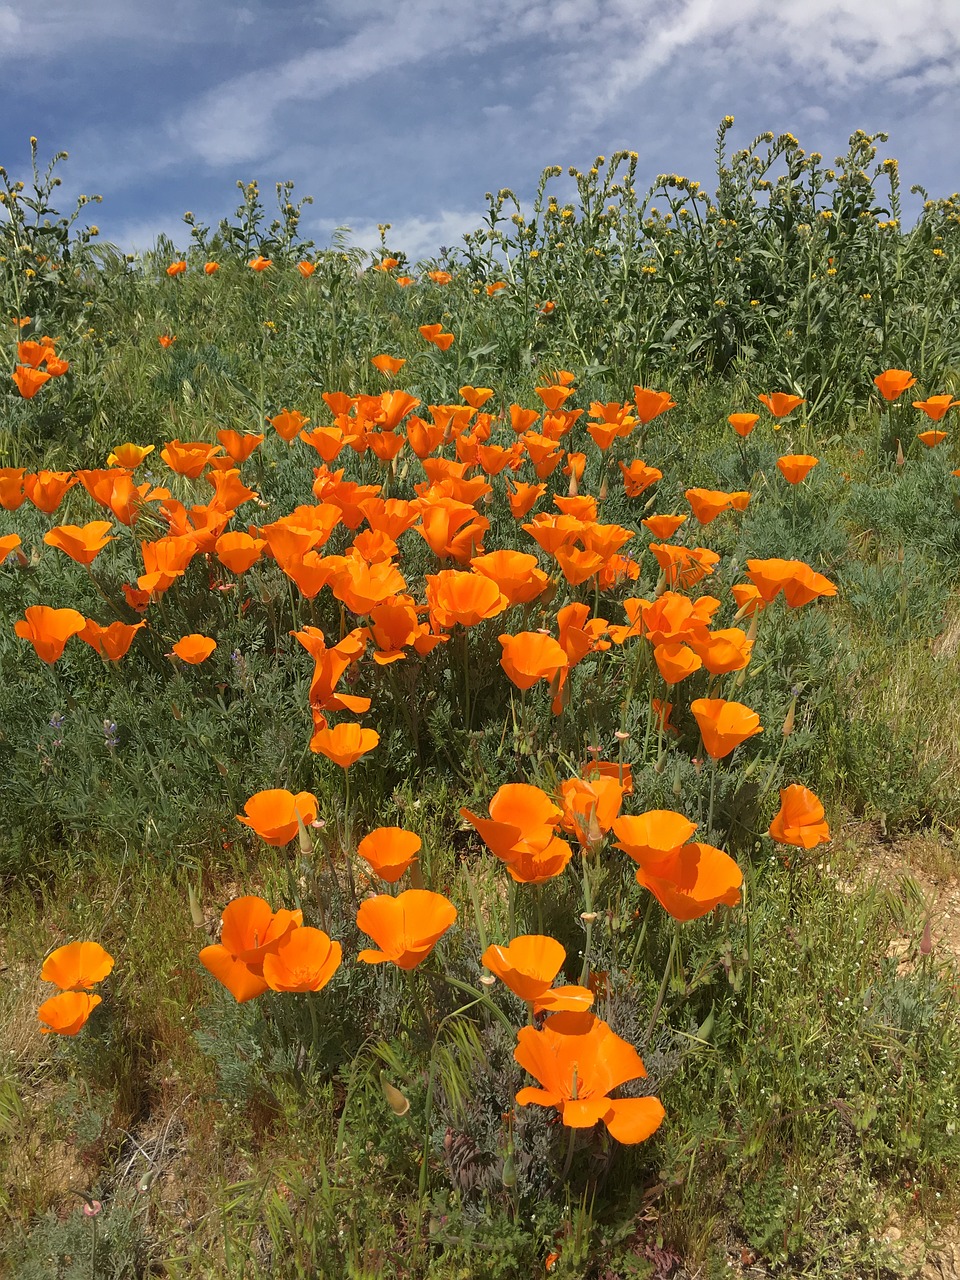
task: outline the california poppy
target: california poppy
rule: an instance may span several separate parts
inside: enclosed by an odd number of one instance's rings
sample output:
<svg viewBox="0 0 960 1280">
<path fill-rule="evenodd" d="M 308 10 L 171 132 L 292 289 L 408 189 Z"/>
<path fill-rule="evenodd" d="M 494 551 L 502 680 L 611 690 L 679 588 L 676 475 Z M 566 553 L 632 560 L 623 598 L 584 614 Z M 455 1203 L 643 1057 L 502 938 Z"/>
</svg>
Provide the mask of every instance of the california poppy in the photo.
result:
<svg viewBox="0 0 960 1280">
<path fill-rule="evenodd" d="M 290 930 L 283 935 L 276 946 L 264 955 L 262 963 L 263 979 L 271 990 L 282 992 L 309 992 L 321 990 L 330 980 L 340 965 L 342 957 L 341 943 L 330 939 L 326 933 L 313 927 L 301 926 Z"/>
<path fill-rule="evenodd" d="M 357 852 L 373 869 L 379 878 L 388 883 L 395 883 L 416 860 L 422 845 L 422 839 L 415 833 L 400 827 L 380 827 L 372 831 L 359 842 Z"/>
<path fill-rule="evenodd" d="M 662 413 L 676 406 L 669 393 L 650 390 L 634 385 L 634 397 L 640 422 L 645 426 Z"/>
<path fill-rule="evenodd" d="M 949 409 L 960 404 L 960 400 L 953 400 L 949 394 L 930 396 L 927 400 L 920 402 L 913 402 L 913 407 L 922 411 L 931 421 L 938 422 L 945 416 Z"/>
<path fill-rule="evenodd" d="M 126 655 L 138 631 L 146 625 L 143 621 L 136 624 L 126 624 L 119 620 L 105 627 L 90 619 L 86 619 L 84 627 L 78 634 L 79 638 L 93 648 L 103 658 L 116 662 Z"/>
<path fill-rule="evenodd" d="M 730 495 L 724 492 L 697 488 L 692 488 L 685 491 L 685 496 L 697 521 L 702 525 L 706 525 L 712 522 L 717 516 L 731 507 Z"/>
<path fill-rule="evenodd" d="M 825 820 L 823 805 L 815 794 L 802 785 L 794 784 L 780 790 L 780 809 L 770 824 L 769 834 L 776 842 L 807 849 L 830 842 L 830 830 Z"/>
<path fill-rule="evenodd" d="M 555 1011 L 581 1012 L 589 1009 L 593 1002 L 593 994 L 584 987 L 568 986 L 552 989 L 552 983 L 559 973 L 566 959 L 566 951 L 558 941 L 546 935 L 524 935 L 515 938 L 506 946 L 490 945 L 481 958 L 481 963 L 500 979 L 516 995 L 530 1006 L 534 1012 Z"/>
<path fill-rule="evenodd" d="M 461 815 L 474 826 L 487 846 L 506 866 L 509 874 L 516 882 L 538 884 L 562 873 L 572 857 L 571 846 L 556 836 L 556 828 L 564 812 L 541 789 L 529 784 L 516 783 L 502 785 L 489 803 L 490 819 L 480 818 L 464 807 L 460 811 Z"/>
<path fill-rule="evenodd" d="M 540 1083 L 540 1087 L 525 1087 L 516 1094 L 517 1105 L 535 1104 L 557 1108 L 564 1125 L 573 1128 L 591 1128 L 601 1120 L 615 1139 L 627 1145 L 644 1141 L 661 1125 L 666 1113 L 657 1097 L 613 1099 L 608 1095 L 623 1083 L 647 1076 L 644 1065 L 635 1048 L 615 1034 L 608 1025 L 590 1013 L 558 1013 L 549 1018 L 541 1031 L 529 1026 L 518 1031 L 518 1042 L 513 1058 Z"/>
<path fill-rule="evenodd" d="M 759 394 L 758 398 L 775 418 L 779 418 L 787 416 L 801 404 L 805 403 L 803 398 L 795 395 L 781 392 L 775 392 L 771 394 Z"/>
<path fill-rule="evenodd" d="M 317 819 L 317 801 L 315 796 L 306 792 L 294 794 L 284 789 L 268 789 L 254 794 L 244 805 L 244 816 L 237 815 L 238 821 L 251 828 L 266 843 L 274 847 L 282 847 L 298 836 L 301 821 L 304 825 L 311 825 Z"/>
<path fill-rule="evenodd" d="M 364 728 L 354 723 L 342 723 L 332 728 L 323 728 L 314 733 L 310 742 L 310 750 L 323 755 L 344 769 L 348 769 L 363 756 L 376 748 L 380 740 L 379 734 L 374 729 Z"/>
<path fill-rule="evenodd" d="M 427 273 L 428 278 L 433 282 L 439 285 L 444 285 L 448 284 L 452 281 L 453 277 L 451 273 L 441 270 L 435 270 Z"/>
<path fill-rule="evenodd" d="M 444 352 L 454 343 L 454 335 L 443 331 L 442 325 L 437 324 L 419 326 L 419 332 L 423 338 Z"/>
<path fill-rule="evenodd" d="M 21 468 L 5 467 L 0 469 L 0 507 L 6 510 L 16 510 L 26 501 L 26 494 L 24 488 L 25 469 Z"/>
<path fill-rule="evenodd" d="M 727 420 L 738 435 L 745 438 L 751 433 L 759 419 L 759 415 L 754 413 L 735 413 L 728 416 Z"/>
<path fill-rule="evenodd" d="M 85 991 L 65 991 L 43 1002 L 38 1009 L 38 1017 L 42 1025 L 40 1029 L 42 1035 L 53 1033 L 70 1036 L 76 1035 L 86 1023 L 95 1007 L 103 1001 L 99 995 L 92 995 Z"/>
<path fill-rule="evenodd" d="M 208 444 L 204 442 L 182 442 L 178 439 L 165 443 L 160 455 L 172 471 L 191 479 L 196 479 L 207 465 L 213 456 L 220 452 L 221 446 Z"/>
<path fill-rule="evenodd" d="M 826 578 L 801 561 L 791 561 L 773 558 L 769 560 L 747 560 L 748 576 L 759 592 L 764 603 L 770 603 L 782 589 L 789 607 L 799 607 L 821 596 L 833 596 L 837 594 L 837 587 Z"/>
<path fill-rule="evenodd" d="M 235 531 L 222 534 L 217 540 L 215 546 L 217 557 L 231 572 L 240 574 L 245 572 L 260 559 L 267 544 L 263 539 L 255 538 L 241 531 Z"/>
<path fill-rule="evenodd" d="M 917 437 L 927 448 L 933 448 L 947 438 L 947 432 L 935 429 L 930 429 L 917 434 Z"/>
<path fill-rule="evenodd" d="M 701 842 L 689 842 L 672 852 L 665 861 L 653 866 L 639 865 L 636 872 L 636 881 L 651 892 L 661 905 L 673 918 L 684 922 L 701 918 L 721 904 L 733 907 L 739 903 L 742 873 L 734 860 L 721 850 Z"/>
<path fill-rule="evenodd" d="M 619 461 L 618 465 L 623 475 L 626 495 L 630 497 L 638 497 L 648 488 L 662 478 L 662 473 L 658 468 L 649 466 L 641 460 L 637 459 L 632 462 L 628 466 Z"/>
<path fill-rule="evenodd" d="M 259 254 L 257 257 L 250 261 L 248 265 L 250 269 L 258 273 L 262 272 L 272 266 L 272 261 Z"/>
<path fill-rule="evenodd" d="M 687 515 L 653 515 L 640 521 L 657 539 L 662 540 L 672 537 L 687 519 Z"/>
<path fill-rule="evenodd" d="M 68 639 L 83 630 L 86 620 L 80 612 L 69 608 L 57 609 L 42 605 L 28 607 L 25 611 L 25 620 L 17 620 L 14 625 L 15 632 L 19 637 L 30 641 L 42 661 L 48 664 L 54 663 L 61 657 Z"/>
<path fill-rule="evenodd" d="M 557 641 L 541 632 L 523 632 L 516 635 L 505 634 L 498 637 L 502 650 L 500 665 L 514 685 L 522 691 L 529 690 L 540 678 L 551 682 L 568 664 L 567 656 Z"/>
<path fill-rule="evenodd" d="M 617 776 L 599 773 L 587 777 L 565 779 L 561 784 L 559 798 L 564 811 L 559 826 L 575 836 L 582 848 L 592 850 L 602 842 L 619 813 L 625 788 Z"/>
<path fill-rule="evenodd" d="M 909 371 L 898 369 L 889 369 L 877 375 L 873 380 L 884 399 L 891 402 L 896 400 L 906 390 L 914 385 L 917 380 Z"/>
<path fill-rule="evenodd" d="M 299 412 L 282 409 L 279 413 L 267 419 L 285 442 L 289 444 L 295 439 L 310 420 L 309 418 Z"/>
<path fill-rule="evenodd" d="M 199 958 L 204 967 L 228 989 L 238 1002 L 245 1002 L 258 996 L 269 988 L 262 974 L 265 957 L 276 950 L 286 936 L 302 926 L 302 911 L 281 909 L 274 913 L 266 901 L 254 895 L 248 895 L 232 900 L 223 912 L 220 942 L 201 950 Z"/>
<path fill-rule="evenodd" d="M 659 564 L 668 585 L 687 587 L 693 586 L 704 577 L 713 573 L 714 568 L 720 559 L 718 554 L 707 548 L 676 547 L 669 544 L 650 544 L 650 550 Z"/>
<path fill-rule="evenodd" d="M 777 466 L 788 483 L 796 485 L 801 482 L 805 477 L 818 463 L 819 459 L 809 455 L 785 455 L 777 459 Z"/>
<path fill-rule="evenodd" d="M 161 347 L 165 349 L 169 348 L 177 341 L 177 337 L 175 335 L 163 334 L 158 336 L 158 342 Z"/>
<path fill-rule="evenodd" d="M 51 374 L 43 370 L 17 365 L 12 377 L 23 399 L 32 399 L 43 385 L 51 379 Z"/>
<path fill-rule="evenodd" d="M 706 752 L 714 759 L 720 759 L 730 754 L 748 738 L 762 731 L 758 714 L 742 704 L 722 699 L 698 699 L 691 703 L 691 708 L 701 732 Z"/>
<path fill-rule="evenodd" d="M 448 628 L 458 624 L 468 627 L 495 616 L 509 606 L 509 600 L 501 591 L 496 582 L 480 573 L 446 570 L 434 575 L 425 575 L 426 598 L 432 616 L 441 628 Z"/>
<path fill-rule="evenodd" d="M 141 446 L 131 443 L 125 443 L 120 445 L 112 452 L 108 456 L 106 460 L 107 467 L 116 467 L 133 470 L 142 463 L 149 454 L 155 450 L 155 445 Z"/>
<path fill-rule="evenodd" d="M 204 266 L 204 273 L 209 276 L 213 275 L 220 270 L 220 264 L 215 261 L 208 261 Z"/>
<path fill-rule="evenodd" d="M 197 665 L 205 661 L 217 647 L 216 642 L 213 638 L 194 633 L 178 640 L 172 647 L 172 653 L 185 662 L 192 665 Z"/>
<path fill-rule="evenodd" d="M 94 521 L 84 526 L 64 525 L 53 528 L 46 533 L 43 540 L 46 544 L 56 548 L 78 563 L 89 566 L 105 546 L 115 538 L 107 533 L 113 527 L 110 521 Z"/>
<path fill-rule="evenodd" d="M 396 375 L 406 362 L 405 359 L 393 357 L 387 354 L 380 354 L 371 358 L 371 364 L 381 372 L 390 376 Z"/>
<path fill-rule="evenodd" d="M 409 889 L 395 897 L 377 895 L 362 902 L 356 918 L 357 928 L 374 940 L 380 950 L 366 949 L 359 952 L 357 960 L 374 964 L 390 961 L 405 970 L 412 970 L 426 958 L 438 940 L 453 924 L 457 917 L 456 906 L 442 895 L 421 889 Z"/>
<path fill-rule="evenodd" d="M 538 566 L 537 558 L 531 554 L 506 550 L 501 550 L 474 557 L 470 561 L 471 568 L 496 583 L 500 591 L 509 601 L 511 605 L 529 603 L 541 596 L 550 584 L 550 579 Z"/>
<path fill-rule="evenodd" d="M 85 940 L 72 942 L 53 951 L 46 958 L 41 969 L 41 980 L 53 983 L 62 990 L 86 990 L 104 980 L 114 968 L 114 958 L 96 941 Z"/>
<path fill-rule="evenodd" d="M 260 433 L 243 433 L 226 429 L 217 431 L 217 438 L 226 453 L 238 466 L 248 459 L 254 451 L 262 442 L 265 437 Z"/>
<path fill-rule="evenodd" d="M 305 260 L 301 260 L 297 265 L 297 269 L 301 276 L 306 279 L 313 275 L 316 269 L 316 263 Z"/>
<path fill-rule="evenodd" d="M 668 685 L 675 685 L 700 669 L 702 665 L 702 659 L 685 644 L 680 642 L 657 644 L 652 652 L 659 671 Z"/>
<path fill-rule="evenodd" d="M 47 514 L 52 514 L 59 506 L 66 492 L 78 482 L 75 473 L 42 470 L 36 473 L 26 473 L 23 478 L 24 491 L 28 500 L 39 510 Z"/>
</svg>

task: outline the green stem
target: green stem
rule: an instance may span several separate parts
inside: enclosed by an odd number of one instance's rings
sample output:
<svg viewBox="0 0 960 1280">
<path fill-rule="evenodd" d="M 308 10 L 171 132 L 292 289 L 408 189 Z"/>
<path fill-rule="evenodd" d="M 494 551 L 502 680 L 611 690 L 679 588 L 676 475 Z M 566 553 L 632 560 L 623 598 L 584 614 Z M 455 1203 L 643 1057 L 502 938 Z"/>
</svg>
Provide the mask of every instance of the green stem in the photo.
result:
<svg viewBox="0 0 960 1280">
<path fill-rule="evenodd" d="M 645 1051 L 658 1020 L 668 987 L 679 938 L 679 927 L 675 925 L 673 936 L 660 987 L 656 1001 L 642 1040 L 642 1046 Z"/>
<path fill-rule="evenodd" d="M 593 909 L 592 886 L 586 857 L 581 855 L 583 874 L 583 882 L 585 909 L 584 914 L 588 917 L 585 923 L 586 928 L 583 961 L 579 980 L 581 986 L 585 986 L 588 982 L 590 970 L 590 960 L 592 941 L 593 917 Z"/>
</svg>

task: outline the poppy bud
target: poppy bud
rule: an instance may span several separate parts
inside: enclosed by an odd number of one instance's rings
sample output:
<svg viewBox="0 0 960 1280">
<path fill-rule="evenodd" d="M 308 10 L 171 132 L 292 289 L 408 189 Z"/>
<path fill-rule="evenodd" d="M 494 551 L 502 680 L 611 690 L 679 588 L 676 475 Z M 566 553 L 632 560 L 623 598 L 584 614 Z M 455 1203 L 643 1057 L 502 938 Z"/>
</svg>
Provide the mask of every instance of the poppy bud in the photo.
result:
<svg viewBox="0 0 960 1280">
<path fill-rule="evenodd" d="M 793 733 L 795 718 L 796 698 L 793 698 L 782 727 L 782 735 L 785 739 Z"/>
<path fill-rule="evenodd" d="M 933 947 L 932 935 L 930 918 L 927 916 L 923 933 L 919 947 L 920 955 L 927 956 L 932 953 Z"/>
<path fill-rule="evenodd" d="M 399 1118 L 404 1116 L 410 1111 L 410 1104 L 409 1099 L 387 1080 L 385 1072 L 381 1070 L 379 1078 L 382 1090 L 392 1112 Z"/>
<path fill-rule="evenodd" d="M 598 501 L 602 502 L 606 499 L 608 492 L 608 479 L 605 474 L 598 492 Z"/>
<path fill-rule="evenodd" d="M 903 467 L 905 460 L 904 455 L 900 439 L 898 437 L 897 441 L 896 464 L 899 467 Z"/>
<path fill-rule="evenodd" d="M 577 475 L 575 470 L 571 470 L 570 479 L 568 487 L 568 496 L 574 497 L 579 495 Z"/>
<path fill-rule="evenodd" d="M 188 885 L 188 898 L 190 914 L 192 922 L 195 928 L 204 928 L 206 923 L 201 905 L 197 895 L 192 885 Z"/>
<path fill-rule="evenodd" d="M 680 798 L 682 794 L 682 786 L 680 760 L 678 759 L 676 763 L 674 779 L 672 788 L 673 794 L 676 798 Z"/>
<path fill-rule="evenodd" d="M 513 1148 L 510 1146 L 505 1157 L 501 1178 L 501 1183 L 505 1189 L 511 1190 L 517 1186 L 517 1171 Z"/>
</svg>

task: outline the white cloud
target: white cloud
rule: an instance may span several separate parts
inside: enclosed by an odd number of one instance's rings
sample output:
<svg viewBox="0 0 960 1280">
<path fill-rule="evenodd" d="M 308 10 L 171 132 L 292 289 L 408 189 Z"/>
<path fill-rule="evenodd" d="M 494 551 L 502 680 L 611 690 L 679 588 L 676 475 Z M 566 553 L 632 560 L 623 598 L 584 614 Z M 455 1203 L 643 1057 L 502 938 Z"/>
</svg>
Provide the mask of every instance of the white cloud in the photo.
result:
<svg viewBox="0 0 960 1280">
<path fill-rule="evenodd" d="M 464 234 L 479 227 L 483 218 L 483 211 L 477 210 L 445 210 L 435 217 L 419 215 L 384 219 L 392 223 L 387 235 L 387 244 L 390 249 L 403 251 L 413 263 L 427 256 L 436 256 L 440 245 L 455 247 L 460 245 Z M 366 219 L 351 220 L 347 218 L 340 225 L 349 228 L 348 243 L 370 250 L 377 250 L 380 245 L 380 234 L 377 222 Z M 327 219 L 317 219 L 306 229 L 309 235 L 314 236 L 322 247 L 338 225 Z"/>
</svg>

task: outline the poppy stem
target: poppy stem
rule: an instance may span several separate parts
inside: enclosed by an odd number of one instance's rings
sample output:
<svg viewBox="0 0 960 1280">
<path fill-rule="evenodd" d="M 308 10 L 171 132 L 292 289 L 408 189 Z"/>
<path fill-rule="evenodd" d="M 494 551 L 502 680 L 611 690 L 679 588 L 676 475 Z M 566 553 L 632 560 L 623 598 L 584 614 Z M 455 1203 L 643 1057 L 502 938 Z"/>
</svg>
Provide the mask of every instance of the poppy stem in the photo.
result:
<svg viewBox="0 0 960 1280">
<path fill-rule="evenodd" d="M 709 801 L 707 825 L 707 837 L 708 841 L 712 842 L 714 838 L 714 828 L 713 823 L 716 792 L 716 781 L 718 762 L 716 758 L 711 757 L 710 784 Z"/>
<path fill-rule="evenodd" d="M 590 959 L 594 918 L 592 894 L 592 887 L 587 859 L 581 856 L 583 875 L 585 929 L 585 939 L 583 957 L 579 982 L 581 986 L 586 985 L 590 971 Z"/>
<path fill-rule="evenodd" d="M 487 935 L 476 885 L 472 875 L 468 868 L 464 866 L 462 871 L 466 881 L 474 913 L 481 953 L 485 952 L 488 946 Z"/>
<path fill-rule="evenodd" d="M 645 938 L 655 899 L 652 895 L 649 895 L 647 905 L 639 932 L 629 961 L 628 970 L 632 969 L 636 965 L 639 954 Z"/>
<path fill-rule="evenodd" d="M 678 945 L 679 935 L 679 927 L 675 925 L 673 936 L 660 987 L 656 1001 L 642 1040 L 643 1051 L 646 1050 L 660 1014 L 669 984 L 674 960 Z"/>
</svg>

